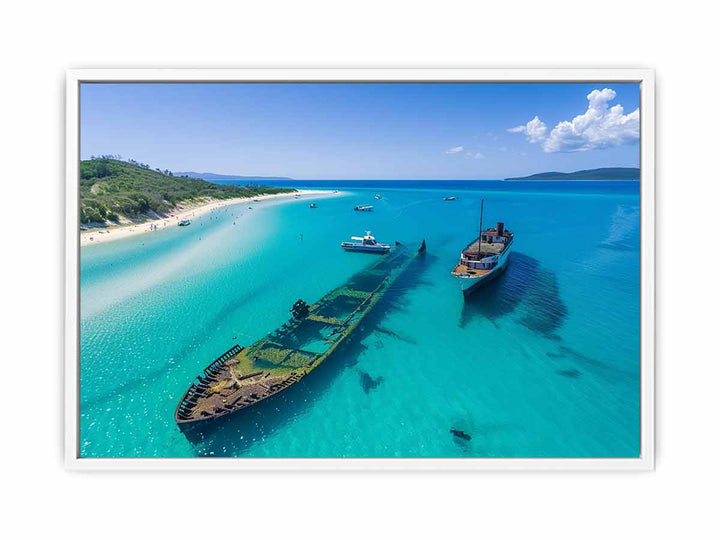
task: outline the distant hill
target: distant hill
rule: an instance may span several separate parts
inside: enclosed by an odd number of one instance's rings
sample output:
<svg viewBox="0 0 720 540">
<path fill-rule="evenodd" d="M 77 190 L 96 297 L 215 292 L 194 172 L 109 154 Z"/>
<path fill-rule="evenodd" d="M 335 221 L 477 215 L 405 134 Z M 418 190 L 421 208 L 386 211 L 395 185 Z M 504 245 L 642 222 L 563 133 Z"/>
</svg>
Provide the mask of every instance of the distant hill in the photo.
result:
<svg viewBox="0 0 720 540">
<path fill-rule="evenodd" d="M 639 180 L 640 176 L 640 168 L 627 168 L 617 167 L 615 168 L 601 168 L 586 170 L 582 170 L 569 173 L 555 172 L 546 172 L 523 177 L 506 178 L 505 180 L 513 181 L 524 180 L 566 180 L 570 181 L 575 180 L 602 180 L 606 181 L 621 180 L 626 181 Z"/>
<path fill-rule="evenodd" d="M 259 180 L 263 181 L 270 180 L 292 180 L 292 178 L 286 177 L 264 176 L 250 176 L 228 175 L 212 173 L 201 173 L 190 171 L 186 172 L 174 172 L 174 176 L 187 176 L 192 178 L 196 178 L 208 180 L 233 180 L 231 179 L 254 181 Z"/>
<path fill-rule="evenodd" d="M 289 188 L 278 188 L 262 186 L 239 186 L 214 184 L 201 179 L 178 176 L 169 171 L 152 170 L 146 165 L 134 162 L 130 163 L 106 157 L 80 161 L 80 223 L 102 225 L 109 221 L 118 222 L 127 219 L 135 221 L 142 221 L 147 218 L 166 215 L 180 204 L 241 197 L 251 197 L 262 194 L 291 192 L 296 190 Z"/>
</svg>

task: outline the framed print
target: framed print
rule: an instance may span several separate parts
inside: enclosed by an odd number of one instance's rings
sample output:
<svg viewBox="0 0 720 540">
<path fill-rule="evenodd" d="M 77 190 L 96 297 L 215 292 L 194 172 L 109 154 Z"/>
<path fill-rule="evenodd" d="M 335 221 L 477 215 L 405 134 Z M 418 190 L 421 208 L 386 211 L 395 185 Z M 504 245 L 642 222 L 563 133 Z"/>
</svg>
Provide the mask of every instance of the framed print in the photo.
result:
<svg viewBox="0 0 720 540">
<path fill-rule="evenodd" d="M 645 70 L 317 69 L 253 70 L 76 70 L 67 73 L 67 139 L 66 464 L 73 469 L 193 469 L 646 470 L 653 468 L 654 198 L 654 74 Z"/>
</svg>

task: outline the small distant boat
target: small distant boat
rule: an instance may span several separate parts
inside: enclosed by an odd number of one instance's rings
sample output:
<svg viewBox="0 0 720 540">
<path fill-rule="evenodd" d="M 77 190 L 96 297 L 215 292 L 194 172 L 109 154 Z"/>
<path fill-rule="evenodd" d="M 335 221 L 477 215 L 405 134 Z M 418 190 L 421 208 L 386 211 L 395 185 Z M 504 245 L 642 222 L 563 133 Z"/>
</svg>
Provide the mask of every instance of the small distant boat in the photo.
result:
<svg viewBox="0 0 720 540">
<path fill-rule="evenodd" d="M 382 196 L 380 194 L 376 194 L 375 197 L 375 199 L 380 200 L 382 199 Z"/>
<path fill-rule="evenodd" d="M 374 207 L 371 205 L 357 205 L 359 206 L 355 206 L 354 209 L 356 211 L 372 211 Z"/>
<path fill-rule="evenodd" d="M 480 236 L 468 244 L 462 252 L 458 263 L 451 274 L 460 280 L 463 296 L 467 297 L 483 285 L 497 277 L 506 268 L 514 239 L 514 234 L 506 229 L 503 222 L 498 222 L 497 226 L 483 230 L 483 221 L 484 199 L 481 203 L 480 220 Z"/>
<path fill-rule="evenodd" d="M 366 235 L 362 237 L 353 236 L 351 239 L 357 242 L 342 242 L 341 247 L 348 251 L 359 251 L 377 253 L 387 253 L 391 247 L 389 244 L 382 244 L 377 242 L 375 238 L 371 236 L 370 231 L 366 231 Z"/>
<path fill-rule="evenodd" d="M 187 226 L 191 225 L 191 221 L 187 219 L 182 219 L 178 224 L 178 226 Z"/>
<path fill-rule="evenodd" d="M 446 201 L 452 201 L 456 200 L 456 197 L 454 196 L 450 196 L 448 197 L 444 197 L 443 200 Z"/>
<path fill-rule="evenodd" d="M 312 209 L 317 208 L 317 207 L 316 203 L 310 203 L 309 207 Z"/>
</svg>

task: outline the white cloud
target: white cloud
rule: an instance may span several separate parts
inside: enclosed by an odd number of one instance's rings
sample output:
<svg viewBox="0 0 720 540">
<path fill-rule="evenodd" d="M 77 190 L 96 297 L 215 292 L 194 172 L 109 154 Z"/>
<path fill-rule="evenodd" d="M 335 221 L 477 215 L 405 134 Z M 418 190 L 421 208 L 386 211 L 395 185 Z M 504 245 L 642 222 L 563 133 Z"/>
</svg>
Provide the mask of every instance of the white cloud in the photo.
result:
<svg viewBox="0 0 720 540">
<path fill-rule="evenodd" d="M 509 132 L 518 133 L 524 133 L 530 143 L 535 143 L 544 139 L 547 131 L 547 126 L 540 120 L 538 116 L 536 116 L 525 125 L 521 125 L 508 129 Z"/>
<path fill-rule="evenodd" d="M 464 147 L 462 146 L 454 146 L 456 147 L 452 147 L 444 152 L 447 154 L 454 154 L 462 152 L 464 149 Z"/>
<path fill-rule="evenodd" d="M 533 143 L 543 140 L 545 136 L 547 129 L 546 125 L 536 116 L 531 121 L 527 123 L 526 128 L 526 134 L 530 142 Z"/>
<path fill-rule="evenodd" d="M 639 108 L 626 115 L 621 104 L 608 107 L 608 103 L 616 97 L 616 93 L 612 89 L 606 88 L 601 91 L 593 90 L 587 97 L 589 104 L 587 111 L 583 114 L 575 117 L 572 121 L 564 121 L 557 124 L 543 144 L 543 151 L 548 152 L 568 152 L 604 148 L 633 143 L 639 139 Z"/>
<path fill-rule="evenodd" d="M 639 139 L 639 109 L 624 115 L 624 108 L 619 104 L 609 107 L 608 103 L 616 98 L 616 92 L 608 87 L 602 90 L 594 89 L 587 97 L 589 103 L 586 112 L 575 117 L 570 121 L 559 122 L 546 138 L 547 127 L 537 116 L 525 125 L 512 128 L 507 131 L 518 133 L 525 133 L 529 142 L 542 142 L 543 151 L 547 153 L 584 151 L 634 143 Z"/>
<path fill-rule="evenodd" d="M 483 159 L 486 157 L 483 153 L 479 152 L 468 152 L 467 155 L 475 159 Z"/>
</svg>

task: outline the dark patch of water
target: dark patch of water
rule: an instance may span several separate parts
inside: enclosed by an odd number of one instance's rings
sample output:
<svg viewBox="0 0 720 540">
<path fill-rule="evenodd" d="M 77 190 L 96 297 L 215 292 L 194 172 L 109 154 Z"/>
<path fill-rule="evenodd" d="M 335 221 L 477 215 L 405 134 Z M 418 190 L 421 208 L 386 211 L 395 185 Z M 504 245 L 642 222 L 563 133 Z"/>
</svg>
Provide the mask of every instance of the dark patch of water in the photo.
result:
<svg viewBox="0 0 720 540">
<path fill-rule="evenodd" d="M 383 382 L 383 377 L 379 376 L 376 378 L 372 378 L 368 373 L 359 370 L 360 381 L 363 389 L 366 394 L 373 390 Z"/>
<path fill-rule="evenodd" d="M 537 278 L 529 288 L 525 300 L 527 308 L 524 314 L 519 318 L 518 322 L 532 330 L 545 336 L 559 339 L 555 332 L 564 324 L 568 314 L 567 308 L 561 298 L 557 278 L 554 273 L 541 269 L 537 274 Z"/>
<path fill-rule="evenodd" d="M 571 378 L 578 378 L 581 374 L 582 373 L 578 370 L 573 368 L 574 369 L 571 369 L 557 370 L 556 373 L 564 377 Z"/>
<path fill-rule="evenodd" d="M 567 308 L 560 297 L 557 279 L 554 273 L 542 268 L 538 260 L 519 252 L 514 252 L 510 254 L 507 268 L 501 275 L 465 299 L 459 325 L 462 329 L 474 318 L 478 317 L 489 320 L 495 324 L 497 319 L 515 312 L 523 304 L 525 309 L 517 321 L 534 331 L 542 334 L 549 338 L 554 337 L 556 330 L 560 328 L 567 316 Z"/>
<path fill-rule="evenodd" d="M 518 252 L 512 252 L 509 257 L 508 266 L 504 272 L 485 286 L 465 298 L 461 315 L 460 326 L 464 328 L 473 318 L 478 317 L 493 321 L 515 311 L 523 300 L 529 287 L 537 278 L 539 263 L 536 259 Z"/>
<path fill-rule="evenodd" d="M 382 326 L 378 326 L 374 331 L 378 333 L 385 334 L 399 341 L 410 344 L 416 345 L 417 341 L 412 338 L 398 333 L 392 330 Z"/>
<path fill-rule="evenodd" d="M 561 352 L 561 356 L 568 357 L 575 359 L 588 364 L 599 366 L 603 366 L 606 364 L 599 360 L 579 352 L 565 345 L 562 345 L 558 348 Z"/>
<path fill-rule="evenodd" d="M 612 365 L 605 361 L 594 358 L 561 344 L 558 348 L 559 352 L 547 352 L 546 355 L 550 358 L 563 360 L 572 362 L 582 367 L 582 371 L 579 369 L 571 368 L 555 371 L 560 375 L 568 377 L 576 378 L 584 371 L 588 372 L 595 376 L 599 376 L 611 382 L 630 381 L 634 380 L 635 376 L 629 371 L 624 370 Z"/>
<path fill-rule="evenodd" d="M 462 453 L 468 453 L 470 450 L 470 444 L 471 436 L 466 434 L 464 431 L 452 429 L 451 427 L 450 432 L 452 435 L 454 444 L 459 448 Z"/>
<path fill-rule="evenodd" d="M 472 439 L 471 435 L 470 435 L 463 431 L 457 429 L 451 428 L 450 431 L 453 435 L 454 436 L 465 441 L 469 441 Z"/>
</svg>

